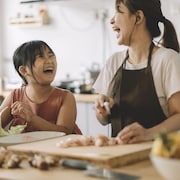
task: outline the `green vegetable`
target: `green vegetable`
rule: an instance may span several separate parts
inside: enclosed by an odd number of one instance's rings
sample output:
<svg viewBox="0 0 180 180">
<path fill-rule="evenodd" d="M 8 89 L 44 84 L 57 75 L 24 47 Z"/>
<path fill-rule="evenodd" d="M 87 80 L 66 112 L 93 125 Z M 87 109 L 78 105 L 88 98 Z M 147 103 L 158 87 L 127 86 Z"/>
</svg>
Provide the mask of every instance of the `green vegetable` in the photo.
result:
<svg viewBox="0 0 180 180">
<path fill-rule="evenodd" d="M 0 137 L 5 136 L 9 135 L 8 134 L 7 130 L 6 132 L 1 126 L 0 128 Z"/>
<path fill-rule="evenodd" d="M 15 134 L 19 134 L 24 130 L 27 125 L 26 123 L 25 125 L 21 125 L 11 126 L 9 130 L 7 130 L 7 131 L 2 128 L 2 126 L 0 126 L 0 137 L 11 135 Z"/>
<path fill-rule="evenodd" d="M 20 133 L 24 130 L 27 125 L 26 123 L 25 125 L 21 125 L 11 126 L 11 127 L 8 131 L 9 135 L 15 134 L 19 134 Z"/>
</svg>

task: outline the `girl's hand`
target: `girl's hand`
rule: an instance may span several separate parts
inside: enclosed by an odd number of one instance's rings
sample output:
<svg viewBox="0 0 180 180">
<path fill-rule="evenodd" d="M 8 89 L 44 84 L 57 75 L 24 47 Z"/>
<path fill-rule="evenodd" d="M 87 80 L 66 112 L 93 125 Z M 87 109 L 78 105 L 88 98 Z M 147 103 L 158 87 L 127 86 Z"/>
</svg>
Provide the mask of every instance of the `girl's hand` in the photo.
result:
<svg viewBox="0 0 180 180">
<path fill-rule="evenodd" d="M 151 140 L 153 139 L 151 134 L 150 134 L 149 130 L 145 128 L 141 125 L 139 123 L 135 122 L 136 123 L 132 123 L 132 124 L 127 126 L 118 133 L 117 138 L 119 138 L 123 143 L 127 144 L 136 143 L 138 142 Z"/>
<path fill-rule="evenodd" d="M 31 110 L 30 106 L 22 102 L 17 101 L 11 105 L 11 114 L 17 116 L 18 116 L 28 122 L 30 122 L 32 118 L 33 114 L 32 110 Z"/>
</svg>

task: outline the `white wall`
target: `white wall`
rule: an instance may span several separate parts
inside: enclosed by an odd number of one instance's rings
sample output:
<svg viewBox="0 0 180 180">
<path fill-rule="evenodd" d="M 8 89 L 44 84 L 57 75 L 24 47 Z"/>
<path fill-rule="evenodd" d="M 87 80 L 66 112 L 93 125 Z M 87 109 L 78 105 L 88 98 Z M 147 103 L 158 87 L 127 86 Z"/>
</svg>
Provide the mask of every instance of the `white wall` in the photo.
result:
<svg viewBox="0 0 180 180">
<path fill-rule="evenodd" d="M 67 1 L 67 3 L 51 3 L 47 4 L 46 3 L 51 20 L 51 24 L 43 27 L 33 27 L 29 28 L 15 27 L 9 25 L 9 18 L 16 16 L 17 12 L 22 11 L 33 11 L 38 9 L 40 4 L 33 4 L 31 9 L 30 5 L 25 5 L 19 4 L 19 0 L 0 0 L 0 14 L 1 28 L 0 32 L 3 36 L 0 36 L 1 48 L 0 53 L 1 65 L 3 62 L 3 68 L 0 73 L 14 81 L 17 77 L 12 64 L 12 56 L 13 52 L 17 47 L 19 45 L 25 41 L 36 39 L 40 39 L 46 41 L 56 53 L 58 62 L 58 70 L 56 78 L 56 81 L 63 80 L 68 73 L 73 77 L 79 77 L 82 73 L 85 67 L 90 67 L 92 62 L 97 62 L 102 66 L 109 55 L 113 52 L 122 49 L 117 44 L 114 32 L 113 32 L 109 23 L 111 17 L 114 11 L 114 0 L 78 0 L 82 3 L 71 3 L 74 1 Z M 170 0 L 162 0 L 162 4 L 164 15 L 171 20 L 172 20 L 177 30 L 179 38 L 180 36 L 180 26 L 179 22 L 180 16 L 180 4 L 179 0 L 172 0 L 176 3 L 174 6 Z M 107 11 L 107 16 L 103 22 L 103 13 Z"/>
<path fill-rule="evenodd" d="M 1 63 L 2 57 L 2 46 L 3 48 L 2 44 L 3 30 L 4 29 L 0 28 L 0 48 L 1 46 L 0 51 L 0 63 L 3 64 Z M 0 22 L 1 26 L 3 23 L 2 19 L 3 20 L 2 14 L 3 14 L 1 11 L 0 18 Z M 2 75 L 2 64 L 0 67 L 0 78 Z M 3 4 L 1 0 L 0 2 L 0 7 L 2 7 L 2 3 Z"/>
<path fill-rule="evenodd" d="M 173 24 L 174 25 L 177 32 L 179 42 L 180 44 L 180 25 L 179 21 L 180 17 L 180 0 L 161 0 L 162 4 L 162 9 L 165 17 L 169 19 Z"/>
<path fill-rule="evenodd" d="M 79 77 L 84 69 L 83 67 L 89 67 L 92 62 L 97 62 L 102 65 L 106 58 L 115 50 L 112 49 L 117 48 L 114 36 L 114 34 L 110 28 L 109 21 L 111 14 L 111 12 L 107 10 L 107 16 L 105 19 L 104 23 L 107 33 L 106 31 L 104 35 L 103 26 L 103 17 L 104 9 L 109 8 L 112 12 L 114 5 L 113 0 L 104 0 L 105 3 L 102 2 L 96 10 L 93 6 L 91 7 L 84 4 L 84 5 L 79 6 L 71 4 L 50 3 L 44 5 L 47 5 L 49 14 L 51 19 L 51 24 L 41 27 L 33 27 L 29 28 L 25 27 L 15 27 L 8 24 L 10 18 L 16 16 L 16 14 L 19 10 L 22 12 L 29 10 L 38 9 L 40 4 L 26 5 L 19 4 L 17 0 L 3 0 L 4 4 L 4 13 L 5 21 L 3 25 L 4 34 L 3 45 L 3 61 L 6 68 L 5 69 L 4 74 L 10 78 L 13 77 L 12 74 L 13 69 L 11 57 L 16 47 L 25 41 L 30 40 L 36 39 L 40 39 L 46 41 L 52 48 L 55 52 L 57 56 L 58 62 L 58 70 L 56 80 L 61 79 L 65 77 L 67 73 L 74 77 Z M 106 42 L 106 45 L 104 45 L 104 38 Z"/>
</svg>

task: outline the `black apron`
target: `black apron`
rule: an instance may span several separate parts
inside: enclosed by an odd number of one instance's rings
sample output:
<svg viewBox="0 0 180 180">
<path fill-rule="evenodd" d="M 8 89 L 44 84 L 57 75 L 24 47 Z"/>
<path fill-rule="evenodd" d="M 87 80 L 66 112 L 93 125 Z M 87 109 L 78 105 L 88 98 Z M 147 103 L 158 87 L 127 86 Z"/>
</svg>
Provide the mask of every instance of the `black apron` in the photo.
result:
<svg viewBox="0 0 180 180">
<path fill-rule="evenodd" d="M 141 69 L 137 70 L 129 70 L 125 69 L 126 63 L 129 56 L 127 50 L 127 55 L 122 65 L 118 70 L 116 74 L 109 87 L 108 95 L 114 99 L 117 105 L 112 109 L 112 113 L 109 117 L 109 122 L 111 122 L 112 130 L 112 137 L 117 136 L 118 132 L 126 126 L 134 122 L 138 122 L 140 124 L 145 128 L 150 128 L 160 123 L 166 119 L 166 117 L 161 107 L 156 93 L 151 67 L 151 58 L 154 45 L 153 42 L 149 49 L 148 63 L 146 68 Z"/>
</svg>

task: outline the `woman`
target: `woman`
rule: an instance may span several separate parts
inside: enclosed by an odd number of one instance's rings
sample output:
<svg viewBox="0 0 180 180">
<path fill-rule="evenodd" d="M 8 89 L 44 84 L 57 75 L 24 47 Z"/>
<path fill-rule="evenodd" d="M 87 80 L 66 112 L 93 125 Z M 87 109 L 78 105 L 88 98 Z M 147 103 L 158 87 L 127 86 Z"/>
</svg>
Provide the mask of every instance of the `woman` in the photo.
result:
<svg viewBox="0 0 180 180">
<path fill-rule="evenodd" d="M 74 133 L 81 134 L 81 132 L 76 124 L 76 104 L 75 99 L 72 93 L 66 90 L 54 87 L 51 84 L 55 77 L 57 68 L 57 64 L 56 57 L 52 49 L 45 42 L 36 40 L 38 41 L 32 41 L 26 42 L 19 46 L 15 51 L 13 57 L 14 66 L 17 72 L 24 82 L 23 86 L 12 91 L 9 96 L 6 97 L 0 107 L 0 111 L 5 109 L 4 114 L 1 119 L 2 126 L 5 127 L 9 124 L 12 126 L 18 125 L 27 124 L 25 132 L 32 131 L 59 131 L 68 134 Z"/>
<path fill-rule="evenodd" d="M 116 0 L 116 12 L 114 16 L 111 20 L 112 28 L 117 34 L 117 38 L 118 44 L 127 46 L 127 50 L 115 53 L 110 57 L 102 71 L 99 75 L 94 85 L 95 90 L 100 94 L 95 104 L 96 108 L 96 115 L 98 120 L 104 125 L 111 123 L 112 129 L 112 137 L 116 136 L 125 143 L 134 143 L 136 142 L 152 140 L 157 133 L 165 130 L 168 132 L 180 129 L 180 63 L 179 46 L 175 30 L 171 22 L 163 16 L 161 9 L 161 4 L 159 0 L 143 1 L 145 0 Z M 103 106 L 104 102 L 109 102 L 111 113 L 109 114 Z M 163 23 L 163 35 L 161 36 L 161 32 L 159 27 L 159 23 Z M 156 37 L 161 37 L 161 38 L 157 44 L 155 40 Z"/>
</svg>

